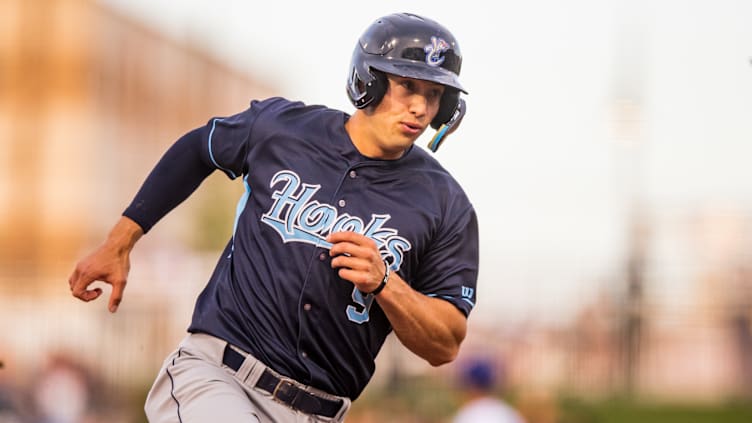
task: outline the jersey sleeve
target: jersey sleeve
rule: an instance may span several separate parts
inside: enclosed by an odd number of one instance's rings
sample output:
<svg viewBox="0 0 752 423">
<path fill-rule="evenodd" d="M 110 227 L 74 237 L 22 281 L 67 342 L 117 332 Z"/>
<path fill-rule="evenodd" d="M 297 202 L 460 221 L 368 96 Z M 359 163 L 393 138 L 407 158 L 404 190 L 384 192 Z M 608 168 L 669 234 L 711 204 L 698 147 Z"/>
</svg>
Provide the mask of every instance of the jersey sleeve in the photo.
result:
<svg viewBox="0 0 752 423">
<path fill-rule="evenodd" d="M 467 316 L 475 305 L 479 255 L 479 246 L 477 216 L 473 208 L 463 195 L 464 201 L 456 201 L 450 209 L 434 241 L 422 259 L 415 289 L 426 295 L 443 299 L 452 303 Z"/>
<path fill-rule="evenodd" d="M 207 135 L 204 147 L 205 160 L 213 166 L 226 174 L 229 178 L 234 179 L 247 172 L 246 155 L 254 139 L 252 132 L 255 122 L 265 109 L 283 107 L 287 102 L 280 98 L 271 98 L 263 101 L 254 100 L 249 108 L 237 114 L 227 117 L 215 117 L 208 121 L 205 130 Z"/>
<path fill-rule="evenodd" d="M 250 108 L 233 116 L 212 118 L 206 125 L 205 131 L 207 135 L 204 146 L 205 159 L 214 167 L 224 172 L 229 178 L 234 179 L 244 173 L 248 138 L 256 114 L 252 104 Z"/>
</svg>

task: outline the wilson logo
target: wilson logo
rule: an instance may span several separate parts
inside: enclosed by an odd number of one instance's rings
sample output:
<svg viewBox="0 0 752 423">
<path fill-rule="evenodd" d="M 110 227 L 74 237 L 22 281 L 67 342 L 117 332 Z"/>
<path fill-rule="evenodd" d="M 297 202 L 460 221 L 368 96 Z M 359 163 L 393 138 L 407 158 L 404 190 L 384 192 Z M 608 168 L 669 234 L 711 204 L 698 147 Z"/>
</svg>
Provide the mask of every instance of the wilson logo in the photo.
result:
<svg viewBox="0 0 752 423">
<path fill-rule="evenodd" d="M 465 286 L 461 286 L 461 296 L 462 300 L 472 305 L 474 305 L 474 301 L 473 300 L 475 292 L 475 289 L 470 287 Z"/>
</svg>

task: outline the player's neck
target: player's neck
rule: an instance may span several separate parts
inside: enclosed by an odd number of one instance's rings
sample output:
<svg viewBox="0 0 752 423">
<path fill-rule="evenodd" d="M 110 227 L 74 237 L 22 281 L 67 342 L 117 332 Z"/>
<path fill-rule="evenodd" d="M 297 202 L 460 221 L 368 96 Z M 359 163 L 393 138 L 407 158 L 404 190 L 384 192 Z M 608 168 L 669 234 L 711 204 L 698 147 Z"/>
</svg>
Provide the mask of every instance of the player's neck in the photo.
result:
<svg viewBox="0 0 752 423">
<path fill-rule="evenodd" d="M 400 149 L 393 151 L 386 149 L 380 141 L 378 131 L 371 125 L 371 121 L 364 110 L 357 110 L 345 124 L 345 129 L 349 136 L 353 144 L 360 154 L 368 158 L 380 160 L 395 160 L 401 158 L 407 149 Z"/>
</svg>

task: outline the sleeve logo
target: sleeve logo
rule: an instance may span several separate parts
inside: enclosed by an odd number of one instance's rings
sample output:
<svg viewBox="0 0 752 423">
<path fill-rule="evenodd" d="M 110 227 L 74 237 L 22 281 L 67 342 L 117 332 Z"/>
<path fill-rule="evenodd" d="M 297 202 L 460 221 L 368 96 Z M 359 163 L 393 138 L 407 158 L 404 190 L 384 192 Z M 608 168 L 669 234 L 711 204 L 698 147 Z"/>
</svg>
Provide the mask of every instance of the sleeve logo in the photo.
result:
<svg viewBox="0 0 752 423">
<path fill-rule="evenodd" d="M 472 306 L 474 306 L 474 302 L 473 300 L 475 292 L 475 289 L 470 287 L 465 286 L 461 286 L 461 299 Z"/>
</svg>

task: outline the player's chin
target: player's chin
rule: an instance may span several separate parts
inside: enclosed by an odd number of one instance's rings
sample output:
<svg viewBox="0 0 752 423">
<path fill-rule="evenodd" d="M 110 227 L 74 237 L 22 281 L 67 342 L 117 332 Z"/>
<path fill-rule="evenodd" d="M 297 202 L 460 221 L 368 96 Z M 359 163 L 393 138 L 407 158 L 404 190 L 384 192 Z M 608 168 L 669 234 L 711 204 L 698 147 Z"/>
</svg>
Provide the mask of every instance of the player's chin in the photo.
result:
<svg viewBox="0 0 752 423">
<path fill-rule="evenodd" d="M 398 144 L 400 148 L 407 148 L 417 141 L 424 131 L 420 130 L 421 131 L 409 132 L 411 133 L 401 132 L 398 137 L 394 140 L 395 144 Z"/>
<path fill-rule="evenodd" d="M 403 154 L 413 145 L 417 138 L 411 138 L 405 138 L 398 141 L 389 146 L 390 156 L 395 158 L 399 157 Z"/>
</svg>

